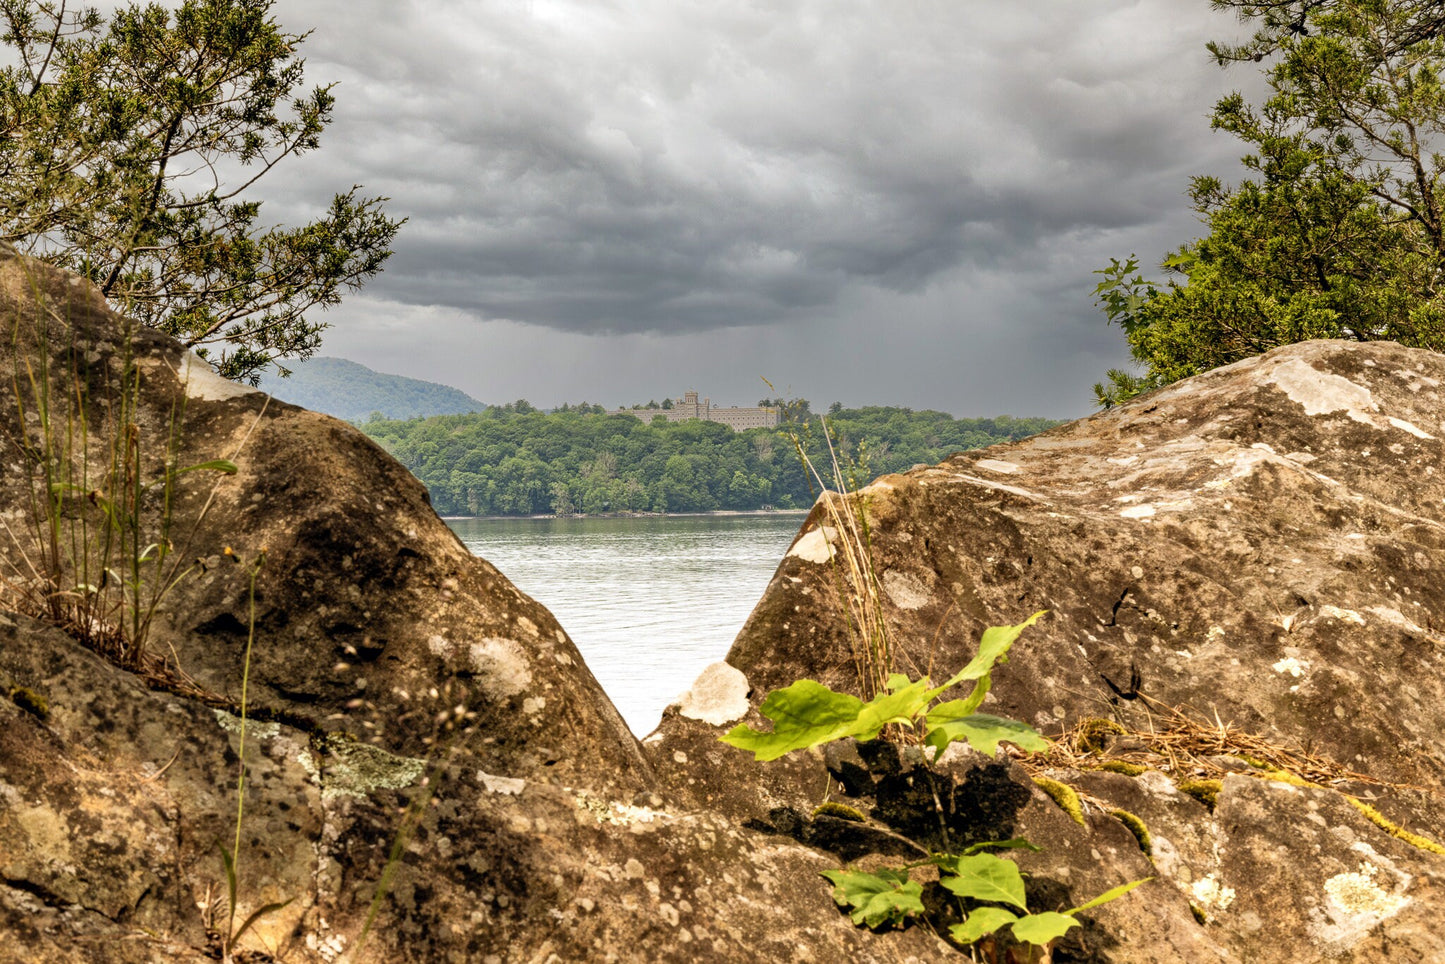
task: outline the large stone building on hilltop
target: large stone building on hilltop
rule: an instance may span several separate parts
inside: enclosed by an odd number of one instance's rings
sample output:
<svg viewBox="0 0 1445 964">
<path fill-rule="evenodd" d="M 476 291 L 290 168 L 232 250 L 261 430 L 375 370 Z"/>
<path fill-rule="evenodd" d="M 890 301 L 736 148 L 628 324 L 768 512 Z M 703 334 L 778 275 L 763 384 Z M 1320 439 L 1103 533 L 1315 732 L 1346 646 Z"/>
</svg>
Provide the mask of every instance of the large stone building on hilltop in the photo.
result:
<svg viewBox="0 0 1445 964">
<path fill-rule="evenodd" d="M 725 424 L 737 431 L 761 427 L 773 428 L 779 424 L 779 409 L 775 407 L 713 407 L 709 398 L 699 399 L 697 391 L 687 391 L 682 398 L 673 399 L 671 408 L 624 409 L 612 410 L 607 414 L 626 414 L 649 420 L 660 415 L 671 421 L 683 421 L 693 419 L 709 420 Z"/>
</svg>

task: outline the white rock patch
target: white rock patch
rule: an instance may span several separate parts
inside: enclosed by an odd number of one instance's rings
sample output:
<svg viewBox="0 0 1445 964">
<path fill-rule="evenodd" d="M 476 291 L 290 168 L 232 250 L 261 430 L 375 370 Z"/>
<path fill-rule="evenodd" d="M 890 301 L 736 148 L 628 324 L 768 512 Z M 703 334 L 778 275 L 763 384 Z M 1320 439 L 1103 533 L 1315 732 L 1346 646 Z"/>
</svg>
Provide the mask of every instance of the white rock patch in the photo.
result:
<svg viewBox="0 0 1445 964">
<path fill-rule="evenodd" d="M 919 577 L 894 569 L 885 570 L 881 580 L 884 590 L 895 605 L 902 609 L 913 610 L 919 609 L 927 605 L 931 598 L 929 588 Z"/>
<path fill-rule="evenodd" d="M 685 717 L 699 720 L 714 726 L 721 726 L 739 719 L 749 710 L 748 695 L 750 687 L 745 674 L 725 662 L 716 662 L 705 668 L 689 689 L 680 696 L 678 701 L 680 714 Z"/>
<path fill-rule="evenodd" d="M 1282 659 L 1271 665 L 1276 673 L 1287 673 L 1293 677 L 1298 678 L 1305 674 L 1309 668 L 1308 661 L 1303 661 L 1291 656 Z"/>
<path fill-rule="evenodd" d="M 1361 862 L 1359 871 L 1335 875 L 1325 882 L 1325 890 L 1334 903 L 1347 913 L 1356 914 L 1366 914 L 1383 918 L 1395 914 L 1408 902 L 1407 898 L 1387 892 L 1375 880 L 1376 868 L 1367 862 Z"/>
<path fill-rule="evenodd" d="M 1005 492 L 1039 502 L 1039 497 L 1034 493 L 1019 487 L 985 479 L 964 473 L 957 473 L 954 477 L 970 484 L 983 488 L 995 491 Z"/>
<path fill-rule="evenodd" d="M 1337 619 L 1346 622 L 1361 626 L 1366 624 L 1364 617 L 1356 611 L 1339 608 L 1332 605 L 1327 605 L 1320 608 L 1320 616 Z"/>
<path fill-rule="evenodd" d="M 1436 437 L 1432 435 L 1404 420 L 1389 416 L 1388 420 L 1391 425 L 1422 439 L 1432 440 Z"/>
<path fill-rule="evenodd" d="M 205 360 L 188 351 L 183 357 L 180 378 L 185 387 L 185 392 L 188 398 L 210 401 L 219 401 L 252 394 L 260 394 L 258 391 L 218 375 Z"/>
<path fill-rule="evenodd" d="M 829 562 L 832 552 L 830 542 L 837 537 L 837 530 L 825 526 L 808 531 L 802 536 L 786 555 L 817 564 Z"/>
<path fill-rule="evenodd" d="M 1342 411 L 1353 420 L 1369 424 L 1376 423 L 1369 413 L 1379 410 L 1369 390 L 1341 376 L 1322 372 L 1300 359 L 1289 359 L 1275 366 L 1268 383 L 1276 385 L 1292 400 L 1301 405 L 1309 416 L 1326 415 Z"/>
<path fill-rule="evenodd" d="M 481 678 L 491 694 L 496 698 L 503 699 L 516 695 L 526 689 L 532 682 L 528 661 L 520 646 L 512 640 L 500 637 L 490 637 L 469 646 L 467 650 L 468 663 L 472 671 Z"/>
<path fill-rule="evenodd" d="M 1191 887 L 1191 892 L 1196 902 L 1207 910 L 1216 911 L 1226 910 L 1233 902 L 1235 898 L 1235 891 L 1231 888 L 1221 885 L 1214 875 L 1210 874 L 1194 883 Z"/>
<path fill-rule="evenodd" d="M 526 784 L 525 779 L 504 777 L 489 774 L 478 769 L 477 774 L 478 780 L 488 792 L 505 795 L 519 795 L 524 791 Z"/>
</svg>

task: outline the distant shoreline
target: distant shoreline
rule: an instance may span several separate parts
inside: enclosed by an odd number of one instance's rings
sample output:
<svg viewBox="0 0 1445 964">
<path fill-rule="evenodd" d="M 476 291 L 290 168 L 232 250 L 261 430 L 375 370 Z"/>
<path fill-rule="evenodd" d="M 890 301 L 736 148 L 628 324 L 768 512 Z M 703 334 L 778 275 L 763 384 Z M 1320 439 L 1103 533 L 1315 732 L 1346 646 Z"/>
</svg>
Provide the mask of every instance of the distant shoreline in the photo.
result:
<svg viewBox="0 0 1445 964">
<path fill-rule="evenodd" d="M 471 520 L 484 521 L 572 519 L 665 518 L 759 516 L 805 516 L 811 511 L 810 507 L 799 509 L 749 510 L 715 510 L 703 512 L 660 513 L 656 512 L 619 512 L 588 514 L 574 513 L 560 516 L 553 514 L 538 514 L 522 516 L 510 515 L 447 515 L 441 516 L 443 521 L 456 521 Z"/>
</svg>

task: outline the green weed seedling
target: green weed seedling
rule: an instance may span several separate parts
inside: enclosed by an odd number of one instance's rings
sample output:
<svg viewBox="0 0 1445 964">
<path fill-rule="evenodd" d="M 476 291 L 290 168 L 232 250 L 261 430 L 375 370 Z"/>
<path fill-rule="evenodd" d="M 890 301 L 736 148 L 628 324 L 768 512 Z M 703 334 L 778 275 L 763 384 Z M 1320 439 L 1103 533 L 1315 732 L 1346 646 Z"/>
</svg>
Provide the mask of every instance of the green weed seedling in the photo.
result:
<svg viewBox="0 0 1445 964">
<path fill-rule="evenodd" d="M 774 726 L 766 732 L 741 723 L 719 739 L 723 742 L 753 753 L 758 761 L 774 760 L 788 753 L 844 739 L 874 740 L 890 725 L 921 734 L 923 745 L 932 749 L 934 762 L 952 742 L 964 742 L 990 757 L 1005 740 L 1031 752 L 1046 750 L 1049 742 L 1023 722 L 977 712 L 991 688 L 991 673 L 1022 633 L 1045 614 L 1038 611 L 1022 624 L 987 628 L 973 660 L 940 686 L 933 686 L 928 676 L 914 681 L 901 674 L 890 675 L 885 690 L 867 702 L 805 678 L 768 695 L 759 710 Z M 936 867 L 941 887 L 956 897 L 965 920 L 950 927 L 949 935 L 960 944 L 973 944 L 1009 928 L 1017 941 L 1042 949 L 1079 924 L 1077 914 L 1125 895 L 1152 878 L 1144 878 L 1113 888 L 1086 903 L 1064 911 L 1031 913 L 1027 907 L 1023 875 L 1015 863 L 993 851 L 1038 848 L 1022 839 L 977 843 L 958 853 L 933 853 L 918 862 L 871 872 L 843 869 L 822 872 L 834 886 L 833 898 L 858 925 L 874 928 L 902 925 L 908 918 L 923 915 L 922 883 L 911 879 L 911 870 L 928 865 Z M 971 680 L 973 688 L 963 699 L 934 702 L 950 688 Z"/>
<path fill-rule="evenodd" d="M 228 891 L 228 916 L 226 933 L 221 936 L 223 963 L 231 964 L 236 943 L 262 918 L 283 909 L 295 899 L 266 904 L 254 910 L 239 926 L 234 925 L 237 906 L 238 878 L 233 854 L 222 844 L 218 841 L 217 846 L 221 853 Z"/>
<path fill-rule="evenodd" d="M 237 804 L 234 832 L 233 849 L 229 850 L 218 841 L 217 846 L 221 853 L 228 894 L 228 913 L 225 933 L 221 937 L 223 963 L 230 964 L 236 943 L 262 918 L 286 908 L 294 899 L 266 904 L 256 909 L 237 926 L 235 920 L 239 882 L 238 866 L 244 810 L 246 725 L 248 718 L 247 696 L 252 650 L 255 638 L 256 614 L 256 584 L 259 573 L 265 562 L 267 550 L 263 547 L 251 562 L 245 562 L 231 547 L 226 547 L 223 554 L 235 563 L 244 566 L 248 576 L 248 637 L 242 665 L 242 683 L 239 710 L 240 727 L 238 739 L 238 773 L 236 794 Z"/>
</svg>

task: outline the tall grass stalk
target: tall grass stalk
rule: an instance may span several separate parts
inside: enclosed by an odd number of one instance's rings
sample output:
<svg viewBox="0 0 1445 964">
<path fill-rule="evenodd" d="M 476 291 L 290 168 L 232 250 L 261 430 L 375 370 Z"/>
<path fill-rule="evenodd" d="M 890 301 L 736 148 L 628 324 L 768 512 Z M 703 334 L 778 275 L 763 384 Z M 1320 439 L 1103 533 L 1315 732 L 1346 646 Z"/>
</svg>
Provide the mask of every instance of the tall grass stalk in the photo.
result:
<svg viewBox="0 0 1445 964">
<path fill-rule="evenodd" d="M 13 597 L 16 608 L 60 626 L 90 648 L 126 668 L 155 674 L 162 663 L 146 650 L 152 626 L 165 596 L 194 569 L 185 547 L 178 553 L 171 541 L 179 477 L 196 469 L 235 474 L 235 463 L 222 458 L 182 469 L 179 460 L 186 402 L 183 390 L 172 400 L 158 459 L 141 430 L 142 367 L 132 353 L 131 330 L 121 331 L 117 373 L 112 375 L 107 358 L 100 361 L 104 386 L 98 397 L 91 397 L 88 379 L 95 374 L 73 329 L 46 300 L 35 278 L 29 279 L 35 312 L 28 325 L 18 309 L 11 332 L 14 367 L 10 384 L 18 430 L 10 440 L 29 476 L 24 521 L 17 528 L 0 519 L 10 545 L 0 577 L 0 594 Z M 67 332 L 68 345 L 54 342 L 54 330 Z M 193 526 L 198 526 L 212 500 L 208 498 Z M 92 413 L 100 432 L 92 437 Z M 146 467 L 159 461 L 159 472 Z"/>
<path fill-rule="evenodd" d="M 858 491 L 856 472 L 845 473 L 826 420 L 820 419 L 833 485 L 831 489 L 808 454 L 801 438 L 795 433 L 788 433 L 806 470 L 818 485 L 826 515 L 824 535 L 834 578 L 834 588 L 839 600 L 862 697 L 867 700 L 886 690 L 889 677 L 896 671 L 894 641 L 883 607 L 883 593 L 878 572 L 873 560 L 870 531 L 864 498 Z M 829 538 L 828 528 L 837 533 L 836 538 Z"/>
<path fill-rule="evenodd" d="M 257 907 L 237 928 L 235 921 L 239 890 L 242 828 L 244 819 L 245 761 L 249 673 L 256 626 L 256 580 L 267 556 L 264 546 L 246 567 L 248 572 L 248 636 L 242 664 L 242 682 L 239 705 L 238 751 L 238 768 L 233 846 L 229 850 L 219 843 L 228 890 L 228 918 L 221 949 L 223 964 L 230 964 L 236 944 L 261 918 L 285 908 L 294 898 Z M 230 547 L 226 547 L 224 555 L 238 563 L 242 561 Z"/>
<path fill-rule="evenodd" d="M 248 635 L 242 663 L 242 681 L 239 703 L 239 735 L 236 819 L 232 852 L 234 861 L 239 862 L 242 826 L 244 811 L 245 765 L 245 740 L 248 715 L 248 689 L 252 650 L 255 636 L 255 591 L 257 576 L 265 561 L 266 550 L 263 548 L 258 556 L 248 568 Z M 225 554 L 232 558 L 236 558 L 234 551 L 227 547 Z"/>
</svg>

